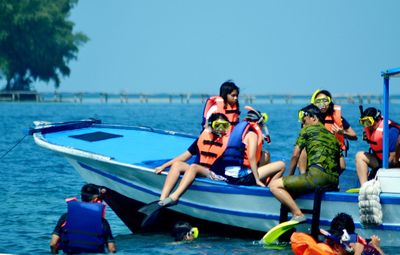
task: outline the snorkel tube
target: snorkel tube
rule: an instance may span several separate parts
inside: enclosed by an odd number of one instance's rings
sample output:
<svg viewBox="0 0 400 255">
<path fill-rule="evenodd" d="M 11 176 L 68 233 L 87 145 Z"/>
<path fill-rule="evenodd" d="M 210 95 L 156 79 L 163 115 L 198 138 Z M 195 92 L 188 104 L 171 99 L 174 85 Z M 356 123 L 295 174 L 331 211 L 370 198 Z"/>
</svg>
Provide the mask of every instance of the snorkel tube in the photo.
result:
<svg viewBox="0 0 400 255">
<path fill-rule="evenodd" d="M 270 137 L 268 128 L 266 124 L 266 123 L 268 120 L 268 115 L 265 113 L 264 112 L 262 113 L 254 109 L 253 107 L 249 106 L 245 106 L 245 109 L 249 112 L 251 112 L 257 115 L 258 119 L 257 123 L 261 126 L 262 126 L 264 132 L 263 133 L 263 137 L 266 142 L 269 143 L 271 142 L 271 138 Z"/>
</svg>

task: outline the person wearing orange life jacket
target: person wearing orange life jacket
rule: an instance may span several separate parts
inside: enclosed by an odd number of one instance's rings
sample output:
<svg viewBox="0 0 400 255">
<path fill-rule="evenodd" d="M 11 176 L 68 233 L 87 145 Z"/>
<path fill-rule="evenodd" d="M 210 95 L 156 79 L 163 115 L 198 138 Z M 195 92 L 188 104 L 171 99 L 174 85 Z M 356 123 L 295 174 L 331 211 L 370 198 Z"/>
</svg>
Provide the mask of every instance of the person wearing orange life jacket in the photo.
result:
<svg viewBox="0 0 400 255">
<path fill-rule="evenodd" d="M 68 212 L 61 216 L 53 232 L 50 243 L 51 253 L 58 254 L 59 250 L 62 250 L 66 253 L 105 253 L 105 245 L 109 252 L 116 253 L 116 247 L 109 223 L 104 217 L 105 206 L 102 202 L 101 196 L 104 194 L 105 190 L 94 184 L 85 184 L 81 190 L 81 197 L 82 203 L 75 198 L 67 199 L 68 208 Z"/>
<path fill-rule="evenodd" d="M 373 107 L 363 110 L 362 106 L 360 106 L 360 124 L 364 126 L 364 135 L 363 139 L 370 145 L 370 152 L 359 151 L 356 155 L 356 170 L 360 184 L 361 185 L 365 183 L 366 181 L 374 178 L 378 169 L 382 167 L 382 156 L 383 134 L 383 119 L 380 111 Z M 389 168 L 400 167 L 399 159 L 400 157 L 400 125 L 390 120 L 389 121 Z M 368 166 L 372 169 L 370 173 L 368 173 Z"/>
<path fill-rule="evenodd" d="M 159 202 L 161 206 L 173 205 L 192 183 L 196 176 L 203 176 L 215 180 L 226 180 L 223 176 L 223 171 L 221 157 L 225 150 L 229 139 L 230 124 L 226 116 L 220 113 L 213 113 L 208 120 L 208 127 L 204 129 L 196 141 L 185 152 L 155 169 L 155 173 L 159 174 L 168 167 L 171 167 L 169 171 L 162 190 Z M 184 174 L 176 190 L 170 194 L 170 193 L 178 181 L 180 174 Z M 190 159 L 192 156 L 196 156 L 195 163 L 189 165 L 186 161 Z"/>
<path fill-rule="evenodd" d="M 311 98 L 311 103 L 317 106 L 320 110 L 323 115 L 324 119 L 324 125 L 331 133 L 335 135 L 339 142 L 341 147 L 342 153 L 340 160 L 340 164 L 341 172 L 345 171 L 346 165 L 343 153 L 344 152 L 345 154 L 348 149 L 348 143 L 345 139 L 352 140 L 357 140 L 357 136 L 355 132 L 346 119 L 342 115 L 342 111 L 341 106 L 337 105 L 333 103 L 331 93 L 326 90 L 321 90 L 317 89 L 313 94 Z M 307 165 L 307 156 L 304 150 L 299 160 L 299 169 L 301 173 L 305 172 Z"/>
<path fill-rule="evenodd" d="M 269 184 L 270 180 L 278 178 L 282 176 L 285 169 L 285 163 L 282 161 L 278 161 L 262 165 L 260 165 L 261 159 L 264 153 L 262 149 L 264 139 L 264 135 L 262 129 L 265 125 L 267 119 L 267 115 L 251 108 L 249 110 L 244 120 L 235 127 L 231 133 L 227 147 L 223 156 L 223 162 L 225 166 L 225 175 L 228 183 L 238 185 L 256 185 L 264 187 Z"/>
<path fill-rule="evenodd" d="M 211 114 L 216 112 L 225 114 L 231 124 L 232 127 L 236 125 L 239 121 L 240 110 L 238 98 L 240 91 L 239 87 L 232 81 L 228 80 L 223 83 L 220 87 L 220 91 L 219 96 L 213 96 L 207 99 L 206 103 L 203 110 L 202 122 L 201 124 L 203 128 L 208 124 L 207 120 L 211 115 Z"/>
</svg>

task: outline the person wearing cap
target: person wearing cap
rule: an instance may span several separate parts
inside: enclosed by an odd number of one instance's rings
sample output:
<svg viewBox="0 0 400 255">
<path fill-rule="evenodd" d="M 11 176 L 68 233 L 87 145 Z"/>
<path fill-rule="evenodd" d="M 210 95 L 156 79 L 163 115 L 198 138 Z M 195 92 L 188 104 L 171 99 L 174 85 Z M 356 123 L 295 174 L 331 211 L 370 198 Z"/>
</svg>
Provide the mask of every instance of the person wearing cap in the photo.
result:
<svg viewBox="0 0 400 255">
<path fill-rule="evenodd" d="M 208 120 L 208 127 L 204 129 L 200 135 L 185 152 L 155 169 L 155 173 L 159 174 L 166 168 L 171 166 L 164 184 L 160 197 L 159 205 L 164 206 L 170 204 L 174 204 L 192 183 L 196 176 L 203 176 L 215 180 L 224 180 L 222 169 L 221 157 L 226 148 L 230 133 L 230 123 L 225 115 L 221 113 L 213 113 Z M 178 181 L 180 174 L 184 174 L 176 190 L 170 194 L 170 193 Z M 192 156 L 196 156 L 195 163 L 189 164 L 185 161 L 189 160 Z"/>
<path fill-rule="evenodd" d="M 285 163 L 282 161 L 278 161 L 270 163 L 262 164 L 261 160 L 263 155 L 266 155 L 262 149 L 264 138 L 270 135 L 268 134 L 267 130 L 264 135 L 262 129 L 266 129 L 265 123 L 268 117 L 265 113 L 262 113 L 250 107 L 246 106 L 248 112 L 245 119 L 236 126 L 231 133 L 227 147 L 227 148 L 223 156 L 223 162 L 225 166 L 225 172 L 224 174 L 228 183 L 238 185 L 248 185 L 246 186 L 256 185 L 264 187 L 269 184 L 269 181 L 276 179 L 282 176 L 285 170 Z"/>
<path fill-rule="evenodd" d="M 292 195 L 296 195 L 313 192 L 316 188 L 331 185 L 338 185 L 339 179 L 339 171 L 340 147 L 336 137 L 325 128 L 323 124 L 324 119 L 318 107 L 311 104 L 299 110 L 299 121 L 302 121 L 303 126 L 297 139 L 291 158 L 289 169 L 289 176 L 285 176 L 272 181 L 269 186 L 270 190 L 277 199 L 288 207 L 293 215 L 292 220 L 302 222 L 306 220 L 304 215 L 295 202 Z M 306 172 L 297 176 L 293 175 L 295 171 L 301 152 L 305 149 L 307 153 L 308 165 Z"/>
<path fill-rule="evenodd" d="M 356 170 L 360 185 L 362 185 L 369 180 L 374 178 L 378 169 L 382 167 L 383 135 L 383 118 L 380 111 L 372 106 L 364 110 L 360 105 L 360 113 L 361 115 L 359 120 L 360 124 L 364 126 L 363 140 L 365 140 L 370 146 L 370 152 L 361 151 L 357 152 L 355 159 L 356 159 Z M 392 120 L 389 120 L 389 168 L 400 167 L 399 157 L 400 159 L 400 125 Z M 369 174 L 368 168 L 372 168 Z"/>
<path fill-rule="evenodd" d="M 116 252 L 116 247 L 109 223 L 104 217 L 105 206 L 102 202 L 102 196 L 105 192 L 105 189 L 93 184 L 85 184 L 81 190 L 81 203 L 75 198 L 67 199 L 68 208 L 68 212 L 62 215 L 59 219 L 51 237 L 50 246 L 52 254 L 58 254 L 59 250 L 62 250 L 66 253 L 105 253 L 105 246 L 109 252 L 114 253 Z"/>
<path fill-rule="evenodd" d="M 197 227 L 193 227 L 190 223 L 183 221 L 178 221 L 178 222 L 174 224 L 171 234 L 176 242 L 183 241 L 191 241 L 198 238 L 199 232 L 198 228 Z"/>
<path fill-rule="evenodd" d="M 317 89 L 313 94 L 311 98 L 311 103 L 315 105 L 320 109 L 324 119 L 324 125 L 331 133 L 335 135 L 339 142 L 342 152 L 340 160 L 340 168 L 343 173 L 346 167 L 344 156 L 349 148 L 347 140 L 357 140 L 357 136 L 355 132 L 347 120 L 343 117 L 342 112 L 341 106 L 333 103 L 332 96 L 330 92 L 326 90 L 321 90 Z M 307 165 L 307 156 L 304 149 L 299 160 L 299 169 L 301 173 L 305 172 Z"/>
</svg>

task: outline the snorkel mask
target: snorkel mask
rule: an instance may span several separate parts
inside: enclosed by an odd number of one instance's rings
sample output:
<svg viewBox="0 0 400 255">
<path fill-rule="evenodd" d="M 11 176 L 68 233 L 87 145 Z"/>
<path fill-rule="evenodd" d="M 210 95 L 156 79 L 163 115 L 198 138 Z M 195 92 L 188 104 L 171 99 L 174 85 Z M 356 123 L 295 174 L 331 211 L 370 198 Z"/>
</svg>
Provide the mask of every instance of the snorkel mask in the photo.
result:
<svg viewBox="0 0 400 255">
<path fill-rule="evenodd" d="M 380 111 L 375 109 L 376 108 L 367 108 L 364 112 L 363 110 L 363 106 L 361 105 L 359 106 L 360 112 L 360 116 L 359 121 L 360 125 L 364 126 L 365 127 L 372 127 L 376 121 L 381 116 L 381 112 Z M 375 114 L 372 112 L 376 111 L 376 113 Z M 372 113 L 374 116 L 369 115 Z"/>
<path fill-rule="evenodd" d="M 324 94 L 320 89 L 317 89 L 313 94 L 310 102 L 316 106 L 320 109 L 321 109 L 327 106 L 332 102 L 331 97 L 330 98 L 327 94 L 325 98 L 320 98 L 316 99 L 317 95 L 322 92 Z"/>
<path fill-rule="evenodd" d="M 213 133 L 220 137 L 228 132 L 231 126 L 230 122 L 222 119 L 218 119 L 214 121 L 213 120 L 211 124 L 212 132 Z"/>
</svg>

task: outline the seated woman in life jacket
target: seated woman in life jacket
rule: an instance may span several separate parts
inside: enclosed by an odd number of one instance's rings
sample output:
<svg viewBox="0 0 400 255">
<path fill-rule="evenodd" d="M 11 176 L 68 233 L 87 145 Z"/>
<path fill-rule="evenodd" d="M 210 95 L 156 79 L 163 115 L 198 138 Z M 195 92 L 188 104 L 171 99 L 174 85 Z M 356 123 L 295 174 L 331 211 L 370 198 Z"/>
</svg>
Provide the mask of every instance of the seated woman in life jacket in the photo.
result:
<svg viewBox="0 0 400 255">
<path fill-rule="evenodd" d="M 331 93 L 326 90 L 319 90 L 319 89 L 314 92 L 311 99 L 311 103 L 317 106 L 320 110 L 323 116 L 324 120 L 324 125 L 331 133 L 335 135 L 338 140 L 339 141 L 342 153 L 340 160 L 340 168 L 342 173 L 346 167 L 345 159 L 343 154 L 348 150 L 348 143 L 345 139 L 352 140 L 357 140 L 357 136 L 355 132 L 352 128 L 349 123 L 342 115 L 342 111 L 341 106 L 333 103 Z M 304 150 L 299 160 L 299 169 L 300 173 L 304 173 L 306 171 L 307 163 L 307 158 L 306 151 Z"/>
<path fill-rule="evenodd" d="M 227 147 L 223 156 L 223 162 L 225 166 L 225 176 L 229 184 L 244 185 L 256 185 L 264 187 L 269 184 L 270 180 L 278 178 L 282 176 L 285 170 L 285 163 L 281 161 L 260 164 L 262 155 L 264 154 L 262 149 L 264 138 L 262 130 L 267 119 L 267 115 L 251 108 L 250 108 L 243 122 L 241 122 L 232 130 Z"/>
<path fill-rule="evenodd" d="M 68 212 L 64 214 L 60 217 L 52 235 L 50 245 L 52 255 L 53 254 L 58 254 L 58 250 L 62 250 L 66 253 L 105 253 L 105 245 L 110 253 L 116 253 L 116 247 L 109 223 L 104 217 L 105 206 L 102 202 L 102 196 L 105 192 L 105 190 L 94 184 L 85 184 L 81 190 L 81 198 L 82 202 L 77 201 L 76 198 L 68 199 Z"/>
<path fill-rule="evenodd" d="M 203 176 L 215 180 L 225 180 L 223 176 L 223 167 L 221 163 L 221 157 L 226 148 L 228 142 L 230 127 L 230 123 L 225 115 L 221 113 L 213 113 L 208 120 L 208 127 L 204 129 L 200 135 L 189 148 L 185 152 L 155 169 L 155 173 L 158 174 L 162 172 L 167 167 L 171 166 L 164 184 L 161 194 L 159 204 L 163 206 L 172 203 L 174 204 L 192 183 L 196 176 Z M 178 181 L 179 175 L 185 173 L 177 188 L 171 195 L 170 193 Z M 191 164 L 186 163 L 192 156 L 196 156 L 195 163 Z"/>
<path fill-rule="evenodd" d="M 240 113 L 239 109 L 239 103 L 238 99 L 240 91 L 239 87 L 232 81 L 228 80 L 223 83 L 220 87 L 220 91 L 219 96 L 213 96 L 207 99 L 206 103 L 203 110 L 203 118 L 201 124 L 203 128 L 207 126 L 208 120 L 212 113 L 216 113 L 217 112 L 225 114 L 231 124 L 232 129 L 239 121 L 239 117 Z"/>
<path fill-rule="evenodd" d="M 364 126 L 363 140 L 364 140 L 370 145 L 370 152 L 359 151 L 356 155 L 356 170 L 360 184 L 361 185 L 375 177 L 378 169 L 382 167 L 383 133 L 383 118 L 380 111 L 374 107 L 370 107 L 364 110 L 360 105 L 360 124 Z M 392 120 L 389 120 L 389 168 L 400 167 L 399 157 L 400 159 L 400 125 Z M 369 166 L 372 170 L 368 174 L 368 168 Z"/>
</svg>

